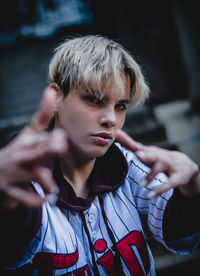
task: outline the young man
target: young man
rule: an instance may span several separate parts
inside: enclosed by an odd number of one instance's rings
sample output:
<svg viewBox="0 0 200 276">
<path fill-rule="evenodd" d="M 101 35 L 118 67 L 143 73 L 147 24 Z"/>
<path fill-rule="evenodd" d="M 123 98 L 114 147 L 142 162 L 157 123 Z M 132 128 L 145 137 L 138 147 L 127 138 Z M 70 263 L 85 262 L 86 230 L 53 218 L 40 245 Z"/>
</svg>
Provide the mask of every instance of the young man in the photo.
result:
<svg viewBox="0 0 200 276">
<path fill-rule="evenodd" d="M 196 218 L 200 211 L 200 175 L 198 166 L 182 153 L 169 151 L 155 147 L 147 147 L 137 143 L 121 131 L 125 118 L 126 108 L 129 103 L 137 104 L 145 100 L 149 90 L 145 82 L 139 66 L 127 51 L 119 44 L 101 36 L 85 36 L 67 40 L 57 48 L 49 66 L 50 87 L 54 94 L 50 102 L 50 111 L 46 115 L 48 95 L 38 113 L 32 121 L 29 127 L 20 134 L 3 153 L 5 157 L 14 151 L 18 153 L 12 164 L 14 168 L 17 162 L 18 177 L 6 182 L 0 186 L 2 197 L 1 220 L 4 224 L 1 228 L 1 251 L 4 255 L 1 262 L 5 270 L 13 270 L 36 275 L 155 275 L 153 257 L 146 241 L 147 235 L 161 243 L 168 249 L 185 255 L 198 247 L 200 236 L 200 226 Z M 55 189 L 54 180 L 59 188 L 56 204 L 49 204 L 49 194 Z M 47 132 L 41 132 L 53 108 L 54 112 Z M 64 141 L 63 134 L 59 131 L 63 131 L 67 134 Z M 44 159 L 48 159 L 46 163 L 44 168 Z M 32 180 L 32 185 L 26 182 Z M 58 152 L 56 157 L 51 157 Z M 50 170 L 53 176 L 52 180 Z"/>
</svg>

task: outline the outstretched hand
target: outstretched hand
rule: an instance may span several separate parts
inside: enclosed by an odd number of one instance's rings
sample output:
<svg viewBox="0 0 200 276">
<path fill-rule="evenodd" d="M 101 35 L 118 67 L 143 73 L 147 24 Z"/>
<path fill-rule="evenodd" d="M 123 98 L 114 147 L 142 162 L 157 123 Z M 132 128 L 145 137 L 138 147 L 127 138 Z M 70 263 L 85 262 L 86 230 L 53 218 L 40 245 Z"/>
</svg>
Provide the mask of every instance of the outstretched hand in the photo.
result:
<svg viewBox="0 0 200 276">
<path fill-rule="evenodd" d="M 141 181 L 141 186 L 148 186 L 158 173 L 163 172 L 168 176 L 168 181 L 153 190 L 149 193 L 149 197 L 155 197 L 172 188 L 179 187 L 180 191 L 186 196 L 190 197 L 195 195 L 200 194 L 200 174 L 199 170 L 198 165 L 193 162 L 188 156 L 183 153 L 176 151 L 172 151 L 164 149 L 154 146 L 145 146 L 133 140 L 128 134 L 123 131 L 119 131 L 117 135 L 116 139 L 121 145 L 134 152 L 140 161 L 149 166 L 151 169 L 150 173 Z"/>
<path fill-rule="evenodd" d="M 63 154 L 67 148 L 67 142 L 66 135 L 63 130 L 59 129 L 49 132 L 45 131 L 53 114 L 56 95 L 54 90 L 51 88 L 47 88 L 44 93 L 39 109 L 33 117 L 30 124 L 22 130 L 20 134 L 16 137 L 5 147 L 0 152 L 0 186 L 1 208 L 9 209 L 13 209 L 20 203 L 29 206 L 37 206 L 41 204 L 46 200 L 53 198 L 52 194 L 54 194 L 58 189 L 54 181 L 50 170 L 47 168 L 41 165 L 48 157 L 57 154 Z M 31 190 L 30 189 L 30 183 L 32 180 L 40 183 L 47 197 L 42 198 Z"/>
</svg>

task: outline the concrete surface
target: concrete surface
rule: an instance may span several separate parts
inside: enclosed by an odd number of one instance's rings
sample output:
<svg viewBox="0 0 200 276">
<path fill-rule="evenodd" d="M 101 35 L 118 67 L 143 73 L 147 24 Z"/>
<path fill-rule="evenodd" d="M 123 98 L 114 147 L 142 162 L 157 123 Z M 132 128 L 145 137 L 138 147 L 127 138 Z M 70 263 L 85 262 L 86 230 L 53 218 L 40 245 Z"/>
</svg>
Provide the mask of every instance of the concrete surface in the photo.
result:
<svg viewBox="0 0 200 276">
<path fill-rule="evenodd" d="M 200 165 L 200 114 L 192 114 L 190 111 L 190 101 L 175 101 L 173 102 L 164 104 L 154 107 L 154 113 L 157 120 L 164 125 L 166 131 L 167 139 L 169 142 L 177 145 L 179 150 L 185 153 Z M 200 106 L 199 109 L 200 112 Z"/>
</svg>

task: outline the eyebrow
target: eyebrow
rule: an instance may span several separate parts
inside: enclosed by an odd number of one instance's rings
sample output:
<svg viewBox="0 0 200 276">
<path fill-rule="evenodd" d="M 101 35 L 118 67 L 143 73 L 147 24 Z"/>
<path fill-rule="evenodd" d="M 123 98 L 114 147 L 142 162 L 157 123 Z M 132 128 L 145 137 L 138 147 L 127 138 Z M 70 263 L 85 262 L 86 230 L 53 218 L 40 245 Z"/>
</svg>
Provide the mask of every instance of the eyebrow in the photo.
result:
<svg viewBox="0 0 200 276">
<path fill-rule="evenodd" d="M 130 104 L 130 99 L 122 99 L 118 101 L 118 103 L 129 104 Z"/>
<path fill-rule="evenodd" d="M 87 89 L 87 92 L 91 95 L 96 96 L 98 99 L 102 100 L 100 99 L 106 99 L 107 97 L 107 95 L 102 94 L 100 91 L 92 89 Z M 120 99 L 118 102 L 118 103 L 123 104 L 128 104 L 126 105 L 130 104 L 131 100 L 130 102 L 130 99 Z"/>
</svg>

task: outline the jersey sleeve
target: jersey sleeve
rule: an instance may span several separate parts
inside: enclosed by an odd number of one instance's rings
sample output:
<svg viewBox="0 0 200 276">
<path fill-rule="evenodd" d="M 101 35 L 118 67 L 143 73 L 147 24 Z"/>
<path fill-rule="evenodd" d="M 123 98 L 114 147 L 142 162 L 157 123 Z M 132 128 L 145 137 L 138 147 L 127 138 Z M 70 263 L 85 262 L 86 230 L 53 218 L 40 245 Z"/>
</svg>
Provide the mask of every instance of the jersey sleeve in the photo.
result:
<svg viewBox="0 0 200 276">
<path fill-rule="evenodd" d="M 163 227 L 164 231 L 163 232 L 164 238 L 169 246 L 175 248 L 179 251 L 184 252 L 181 254 L 187 253 L 192 251 L 199 246 L 200 242 L 200 224 L 199 220 L 200 214 L 200 195 L 190 198 L 188 198 L 181 194 L 180 189 L 176 188 L 172 196 L 168 202 L 164 213 L 163 222 Z"/>
<path fill-rule="evenodd" d="M 150 168 L 143 164 L 135 155 L 135 154 L 125 149 L 119 145 L 120 148 L 127 160 L 129 169 L 128 171 L 127 178 L 131 186 L 133 199 L 140 216 L 146 234 L 157 241 L 161 243 L 169 250 L 179 254 L 188 254 L 198 246 L 200 242 L 200 225 L 196 222 L 197 218 L 194 216 L 190 216 L 190 222 L 183 234 L 182 230 L 189 216 L 188 211 L 196 213 L 196 207 L 200 205 L 200 200 L 196 199 L 193 205 L 190 200 L 187 201 L 187 207 L 182 209 L 186 201 L 180 196 L 180 193 L 171 189 L 157 197 L 151 199 L 147 196 L 149 192 L 156 187 L 166 182 L 168 178 L 164 173 L 159 173 L 147 187 L 141 187 L 140 183 L 145 176 L 150 172 Z M 190 207 L 187 212 L 182 211 L 186 208 Z M 176 234 L 169 236 L 169 234 L 174 232 Z"/>
</svg>

